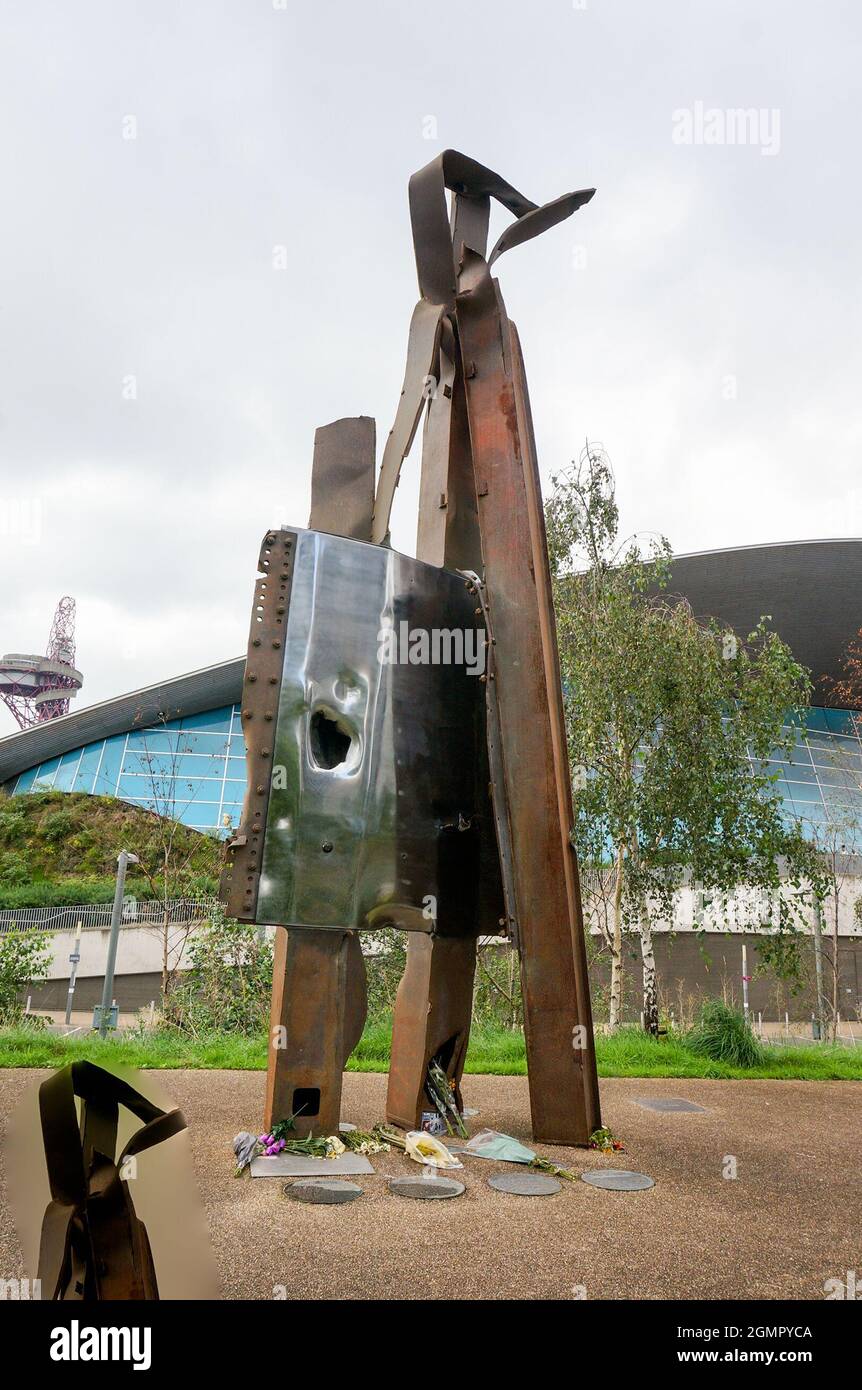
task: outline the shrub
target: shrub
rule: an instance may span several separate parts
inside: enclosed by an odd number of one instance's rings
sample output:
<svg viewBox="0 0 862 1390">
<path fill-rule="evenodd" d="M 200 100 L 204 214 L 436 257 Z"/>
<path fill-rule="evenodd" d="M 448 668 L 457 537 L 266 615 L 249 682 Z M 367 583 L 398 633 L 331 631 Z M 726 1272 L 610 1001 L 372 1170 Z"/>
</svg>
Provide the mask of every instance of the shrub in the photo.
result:
<svg viewBox="0 0 862 1390">
<path fill-rule="evenodd" d="M 67 810 L 61 809 L 45 817 L 41 826 L 41 836 L 48 843 L 52 845 L 59 844 L 70 835 L 76 824 L 75 817 Z"/>
<path fill-rule="evenodd" d="M 53 880 L 21 881 L 11 884 L 3 878 L 0 869 L 0 909 L 13 909 L 27 907 L 80 905 L 112 902 L 116 882 L 113 876 L 106 876 L 90 878 L 70 877 Z M 127 893 L 142 899 L 150 896 L 145 883 L 129 878 L 126 883 Z"/>
<path fill-rule="evenodd" d="M 764 1065 L 765 1053 L 742 1014 L 715 998 L 704 1002 L 694 1028 L 686 1037 L 686 1046 L 692 1051 L 716 1061 L 743 1068 L 749 1068 Z"/>
<path fill-rule="evenodd" d="M 516 1030 L 523 1025 L 523 1005 L 518 954 L 511 946 L 492 943 L 483 944 L 480 940 L 478 945 L 473 1007 L 473 1024 L 494 1029 Z"/>
<path fill-rule="evenodd" d="M 7 843 L 14 840 L 25 832 L 25 818 L 22 812 L 14 809 L 5 809 L 0 812 L 0 841 Z"/>
<path fill-rule="evenodd" d="M 273 952 L 269 941 L 260 937 L 256 926 L 227 918 L 221 905 L 216 905 L 211 918 L 189 942 L 190 969 L 168 995 L 163 1004 L 161 1027 L 197 1035 L 219 1032 L 256 1036 L 266 1031 L 269 1020 L 273 966 Z"/>
<path fill-rule="evenodd" d="M 0 933 L 0 1027 L 16 1026 L 25 1020 L 25 1011 L 19 996 L 28 984 L 38 984 L 44 981 L 53 953 L 53 940 L 42 933 L 12 931 Z"/>
<path fill-rule="evenodd" d="M 375 1020 L 389 1017 L 394 1007 L 396 994 L 406 963 L 407 934 L 391 928 L 385 928 L 380 931 L 360 936 L 366 968 L 368 1011 L 368 1020 Z"/>
<path fill-rule="evenodd" d="M 78 828 L 75 834 L 71 837 L 69 842 L 72 847 L 76 849 L 85 850 L 96 844 L 97 840 L 96 836 L 92 830 L 87 828 Z"/>
<path fill-rule="evenodd" d="M 0 882 L 6 885 L 18 886 L 27 882 L 30 876 L 27 859 L 25 855 L 14 850 L 9 850 L 0 854 Z"/>
</svg>

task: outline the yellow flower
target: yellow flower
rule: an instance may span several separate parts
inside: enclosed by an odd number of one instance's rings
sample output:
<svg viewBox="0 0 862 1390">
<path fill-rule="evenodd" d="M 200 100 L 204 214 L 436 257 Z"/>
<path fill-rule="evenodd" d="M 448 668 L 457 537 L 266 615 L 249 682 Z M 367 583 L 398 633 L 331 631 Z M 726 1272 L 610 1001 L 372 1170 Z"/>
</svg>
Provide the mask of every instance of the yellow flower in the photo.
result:
<svg viewBox="0 0 862 1390">
<path fill-rule="evenodd" d="M 436 1137 L 426 1132 L 413 1131 L 407 1133 L 405 1137 L 406 1152 L 417 1162 L 440 1168 L 459 1168 L 463 1166 Z"/>
</svg>

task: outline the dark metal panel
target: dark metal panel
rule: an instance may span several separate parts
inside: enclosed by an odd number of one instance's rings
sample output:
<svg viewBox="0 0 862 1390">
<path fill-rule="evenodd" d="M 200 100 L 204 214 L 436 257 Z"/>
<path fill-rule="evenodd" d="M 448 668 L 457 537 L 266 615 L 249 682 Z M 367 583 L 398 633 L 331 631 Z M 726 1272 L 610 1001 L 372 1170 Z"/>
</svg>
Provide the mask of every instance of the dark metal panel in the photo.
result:
<svg viewBox="0 0 862 1390">
<path fill-rule="evenodd" d="M 373 418 L 361 416 L 343 418 L 318 428 L 315 433 L 312 473 L 312 499 L 309 525 L 315 529 L 367 541 L 371 538 L 376 467 L 376 428 Z"/>
<path fill-rule="evenodd" d="M 291 591 L 278 653 L 272 645 L 279 591 L 256 594 L 243 714 L 249 758 L 249 792 L 233 853 L 236 865 L 226 886 L 232 915 L 264 923 L 341 931 L 394 925 L 409 930 L 447 934 L 494 928 L 501 913 L 500 885 L 490 891 L 481 870 L 493 841 L 484 734 L 484 629 L 463 577 L 384 548 L 314 531 L 292 531 Z M 271 533 L 271 548 L 287 533 Z M 413 643 L 426 642 L 424 655 Z"/>
</svg>

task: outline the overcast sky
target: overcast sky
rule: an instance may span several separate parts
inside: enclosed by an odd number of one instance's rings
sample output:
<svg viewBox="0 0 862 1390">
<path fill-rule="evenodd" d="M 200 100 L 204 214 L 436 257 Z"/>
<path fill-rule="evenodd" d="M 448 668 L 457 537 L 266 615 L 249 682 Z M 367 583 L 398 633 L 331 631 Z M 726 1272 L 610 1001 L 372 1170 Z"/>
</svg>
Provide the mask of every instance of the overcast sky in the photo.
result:
<svg viewBox="0 0 862 1390">
<path fill-rule="evenodd" d="M 74 708 L 243 652 L 259 541 L 269 524 L 307 522 L 313 429 L 341 415 L 374 415 L 381 448 L 398 402 L 409 318 L 417 296 L 406 196 L 407 177 L 447 146 L 490 165 L 537 203 L 594 184 L 597 197 L 568 222 L 502 258 L 499 279 L 524 345 L 543 478 L 569 463 L 588 436 L 603 442 L 614 464 L 624 529 L 665 532 L 677 552 L 749 543 L 860 534 L 860 105 L 862 9 L 854 0 L 698 0 L 478 0 L 424 4 L 396 0 L 38 0 L 0 0 L 0 470 L 0 651 L 43 650 L 57 598 L 70 592 L 78 602 L 78 661 L 86 682 Z M 392 534 L 396 548 L 414 549 L 419 449 L 406 463 Z M 726 114 L 742 107 L 758 115 L 742 129 Z M 16 726 L 0 708 L 0 734 Z"/>
</svg>

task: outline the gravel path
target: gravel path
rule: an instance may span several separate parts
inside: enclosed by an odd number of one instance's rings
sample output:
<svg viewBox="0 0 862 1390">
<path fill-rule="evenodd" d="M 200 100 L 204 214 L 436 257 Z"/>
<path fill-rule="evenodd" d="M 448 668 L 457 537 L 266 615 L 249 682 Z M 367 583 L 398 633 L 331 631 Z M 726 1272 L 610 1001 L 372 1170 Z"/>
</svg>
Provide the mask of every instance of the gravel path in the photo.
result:
<svg viewBox="0 0 862 1390">
<path fill-rule="evenodd" d="M 556 1161 L 580 1171 L 588 1167 L 630 1167 L 652 1175 L 656 1188 L 635 1194 L 601 1191 L 579 1181 L 552 1197 L 527 1199 L 494 1192 L 485 1179 L 508 1166 L 466 1159 L 464 1196 L 445 1203 L 412 1202 L 389 1195 L 385 1175 L 420 1170 L 397 1152 L 374 1157 L 375 1175 L 357 1179 L 366 1194 L 354 1203 L 337 1207 L 307 1206 L 283 1198 L 279 1179 L 237 1180 L 232 1177 L 231 1141 L 237 1130 L 258 1127 L 264 1080 L 260 1073 L 179 1071 L 159 1073 L 159 1081 L 187 1116 L 195 1165 L 225 1292 L 229 1297 L 294 1299 L 537 1298 L 595 1298 L 823 1298 L 823 1281 L 862 1268 L 862 1204 L 859 1151 L 862 1088 L 858 1083 L 610 1079 L 602 1082 L 603 1119 L 626 1144 L 626 1154 L 612 1158 L 585 1151 L 541 1148 Z M 468 1076 L 464 1082 L 465 1103 L 481 1111 L 471 1125 L 499 1129 L 530 1141 L 526 1078 Z M 367 1127 L 383 1116 L 386 1078 L 378 1074 L 346 1074 L 342 1118 Z M 3 1186 L 0 1190 L 0 1277 L 24 1275 Z M 6 1116 L 22 1090 L 48 1073 L 0 1071 L 0 1114 Z M 635 1097 L 683 1097 L 707 1108 L 707 1113 L 650 1112 L 633 1103 Z M 736 1159 L 736 1180 L 724 1178 L 728 1155 Z"/>
</svg>

